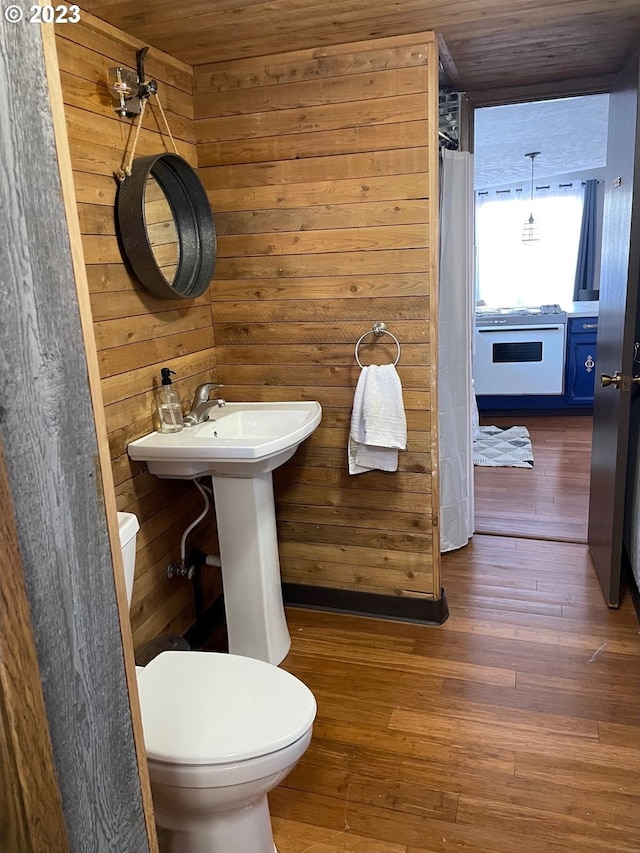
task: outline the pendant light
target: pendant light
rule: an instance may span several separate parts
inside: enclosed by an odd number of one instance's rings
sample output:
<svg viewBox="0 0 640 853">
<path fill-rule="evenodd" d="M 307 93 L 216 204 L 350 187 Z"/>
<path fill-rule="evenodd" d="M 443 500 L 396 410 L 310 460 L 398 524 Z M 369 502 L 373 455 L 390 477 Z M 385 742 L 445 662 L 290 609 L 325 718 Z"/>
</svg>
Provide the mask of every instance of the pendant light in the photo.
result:
<svg viewBox="0 0 640 853">
<path fill-rule="evenodd" d="M 522 238 L 522 243 L 529 244 L 539 241 L 540 238 L 537 224 L 534 219 L 532 210 L 533 206 L 534 178 L 534 164 L 535 158 L 542 152 L 531 152 L 523 155 L 531 159 L 531 188 L 530 197 L 531 211 L 527 220 L 525 220 Z"/>
</svg>

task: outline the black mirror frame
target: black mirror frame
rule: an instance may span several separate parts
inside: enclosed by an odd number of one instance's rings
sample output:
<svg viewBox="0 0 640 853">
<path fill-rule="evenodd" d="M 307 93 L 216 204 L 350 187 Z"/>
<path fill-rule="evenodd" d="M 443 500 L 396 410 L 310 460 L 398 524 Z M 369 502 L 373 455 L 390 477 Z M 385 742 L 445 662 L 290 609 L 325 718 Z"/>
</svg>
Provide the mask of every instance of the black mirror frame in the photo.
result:
<svg viewBox="0 0 640 853">
<path fill-rule="evenodd" d="M 131 175 L 119 184 L 116 199 L 116 222 L 122 251 L 140 282 L 155 296 L 166 299 L 193 299 L 205 292 L 212 280 L 217 256 L 216 234 L 212 211 L 205 191 L 196 173 L 184 159 L 175 154 L 165 153 L 136 158 L 132 165 Z M 147 233 L 144 212 L 145 183 L 150 175 L 154 177 L 164 192 L 174 217 L 179 243 L 179 259 L 173 283 L 168 282 L 158 266 Z"/>
</svg>

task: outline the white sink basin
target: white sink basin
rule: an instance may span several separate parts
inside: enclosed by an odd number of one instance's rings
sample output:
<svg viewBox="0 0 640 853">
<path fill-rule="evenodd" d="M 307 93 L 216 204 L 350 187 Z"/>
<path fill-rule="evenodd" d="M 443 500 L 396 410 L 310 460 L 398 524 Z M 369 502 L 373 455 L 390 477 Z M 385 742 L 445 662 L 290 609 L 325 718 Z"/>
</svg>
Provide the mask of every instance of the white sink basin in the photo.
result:
<svg viewBox="0 0 640 853">
<path fill-rule="evenodd" d="M 311 435 L 321 421 L 322 411 L 319 402 L 283 402 L 279 403 L 227 403 L 223 408 L 212 408 L 208 421 L 173 434 L 154 432 L 128 444 L 129 457 L 147 463 L 150 472 L 158 477 L 189 479 L 211 474 L 213 489 L 230 653 L 259 658 L 277 666 L 284 658 L 291 644 L 282 598 L 272 471 L 291 457 L 300 443 Z"/>
<path fill-rule="evenodd" d="M 313 402 L 252 403 L 227 403 L 225 407 L 212 410 L 208 421 L 172 434 L 153 432 L 128 444 L 128 454 L 132 459 L 146 462 L 150 472 L 158 477 L 188 479 L 209 475 L 233 477 L 250 477 L 271 471 L 288 460 L 302 441 L 311 435 L 320 422 L 322 413 L 320 403 Z"/>
</svg>

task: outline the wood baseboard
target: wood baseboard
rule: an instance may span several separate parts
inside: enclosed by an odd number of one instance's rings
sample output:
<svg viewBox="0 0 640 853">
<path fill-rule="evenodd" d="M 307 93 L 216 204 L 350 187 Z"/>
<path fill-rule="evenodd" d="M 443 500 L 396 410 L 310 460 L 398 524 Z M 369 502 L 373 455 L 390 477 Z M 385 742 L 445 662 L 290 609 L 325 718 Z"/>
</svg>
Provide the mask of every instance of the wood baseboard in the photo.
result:
<svg viewBox="0 0 640 853">
<path fill-rule="evenodd" d="M 416 598 L 388 595 L 359 591 L 290 583 L 283 583 L 283 596 L 286 605 L 311 609 L 315 609 L 401 621 L 408 621 L 434 625 L 440 625 L 448 618 L 449 612 L 445 591 L 441 588 L 441 597 L 437 599 Z"/>
<path fill-rule="evenodd" d="M 441 588 L 441 597 L 437 599 L 413 598 L 290 583 L 283 583 L 283 596 L 285 605 L 307 609 L 322 610 L 353 615 L 432 625 L 436 626 L 445 622 L 449 615 L 445 590 Z M 218 651 L 228 651 L 225 623 L 224 597 L 220 594 L 184 635 L 191 648 Z"/>
</svg>

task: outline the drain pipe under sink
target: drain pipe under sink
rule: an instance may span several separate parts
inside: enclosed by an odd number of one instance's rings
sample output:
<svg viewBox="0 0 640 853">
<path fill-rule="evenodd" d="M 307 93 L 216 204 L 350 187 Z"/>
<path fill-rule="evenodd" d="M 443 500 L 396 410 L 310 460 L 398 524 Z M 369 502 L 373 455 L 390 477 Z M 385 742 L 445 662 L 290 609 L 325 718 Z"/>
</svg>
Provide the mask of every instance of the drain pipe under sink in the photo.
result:
<svg viewBox="0 0 640 853">
<path fill-rule="evenodd" d="M 201 513 L 186 529 L 181 537 L 180 550 L 180 564 L 171 563 L 167 568 L 167 576 L 171 578 L 176 575 L 185 576 L 189 579 L 193 578 L 196 566 L 205 564 L 210 566 L 221 567 L 221 561 L 218 556 L 205 553 L 196 549 L 192 549 L 189 561 L 192 565 L 187 566 L 186 554 L 186 545 L 187 539 L 192 530 L 206 517 L 210 508 L 210 490 L 194 479 L 193 483 L 201 493 L 205 503 L 205 507 Z"/>
</svg>

